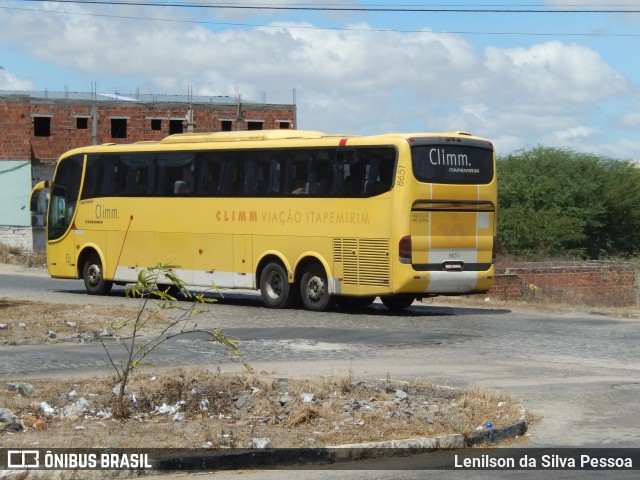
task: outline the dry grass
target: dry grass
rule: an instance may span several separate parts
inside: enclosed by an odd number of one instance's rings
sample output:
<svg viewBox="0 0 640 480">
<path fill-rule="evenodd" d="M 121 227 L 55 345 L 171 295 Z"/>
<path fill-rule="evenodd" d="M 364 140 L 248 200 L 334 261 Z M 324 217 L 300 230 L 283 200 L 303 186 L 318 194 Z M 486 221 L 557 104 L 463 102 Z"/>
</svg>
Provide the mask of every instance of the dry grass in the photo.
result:
<svg viewBox="0 0 640 480">
<path fill-rule="evenodd" d="M 19 265 L 31 268 L 37 267 L 46 268 L 46 253 L 43 251 L 24 251 L 18 247 L 14 247 L 1 243 L 0 244 L 0 263 Z"/>
<path fill-rule="evenodd" d="M 197 369 L 151 373 L 139 371 L 132 380 L 124 405 L 115 405 L 112 391 L 115 381 L 111 378 L 76 379 L 53 382 L 42 380 L 33 382 L 37 392 L 29 399 L 5 388 L 0 399 L 0 407 L 9 408 L 22 420 L 40 418 L 46 421 L 44 429 L 29 428 L 26 432 L 0 436 L 0 446 L 25 447 L 39 445 L 76 448 L 104 446 L 113 447 L 161 447 L 196 448 L 247 447 L 252 438 L 270 438 L 272 447 L 296 447 L 323 446 L 470 432 L 490 421 L 497 427 L 515 423 L 520 415 L 518 403 L 507 395 L 492 393 L 478 387 L 463 391 L 422 382 L 358 381 L 349 378 L 283 379 L 264 374 L 229 375 Z M 86 412 L 76 418 L 66 418 L 62 415 L 46 416 L 39 406 L 44 400 L 58 412 L 81 397 L 91 403 Z M 130 414 L 125 421 L 106 417 L 123 407 Z M 315 395 L 313 402 L 305 403 L 299 396 L 305 392 Z M 397 400 L 396 389 L 408 393 L 408 400 Z M 170 410 L 178 405 L 177 412 L 161 414 L 160 409 Z M 184 414 L 184 419 L 173 420 L 175 413 Z"/>
</svg>

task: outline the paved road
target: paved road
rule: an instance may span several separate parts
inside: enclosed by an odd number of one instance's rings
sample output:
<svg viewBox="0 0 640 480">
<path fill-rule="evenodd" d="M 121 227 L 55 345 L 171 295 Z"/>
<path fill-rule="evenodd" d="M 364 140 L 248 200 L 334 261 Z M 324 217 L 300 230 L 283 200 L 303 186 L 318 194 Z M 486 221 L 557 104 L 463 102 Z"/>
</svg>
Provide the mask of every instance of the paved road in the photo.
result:
<svg viewBox="0 0 640 480">
<path fill-rule="evenodd" d="M 479 308 L 416 303 L 404 315 L 392 314 L 378 303 L 359 314 L 345 312 L 315 313 L 294 310 L 278 311 L 265 309 L 256 294 L 244 293 L 225 293 L 225 299 L 197 319 L 202 327 L 221 326 L 225 332 L 242 340 L 241 347 L 246 358 L 257 371 L 277 372 L 282 375 L 330 374 L 363 377 L 410 379 L 417 378 L 455 386 L 479 385 L 513 394 L 533 413 L 542 419 L 531 430 L 527 445 L 545 447 L 571 446 L 580 447 L 640 447 L 640 319 L 616 319 L 594 314 L 580 313 L 565 315 L 513 310 L 498 306 Z M 0 354 L 0 379 L 62 374 L 105 367 L 101 346 L 93 345 L 56 345 L 45 348 L 25 347 L 3 348 Z M 80 304 L 91 302 L 132 305 L 118 288 L 108 297 L 90 297 L 84 294 L 81 282 L 52 280 L 40 272 L 11 271 L 0 267 L 0 295 L 17 298 Z M 199 336 L 178 340 L 159 352 L 155 362 L 161 366 L 180 365 L 199 365 L 237 372 L 241 368 L 219 349 L 214 349 Z"/>
</svg>

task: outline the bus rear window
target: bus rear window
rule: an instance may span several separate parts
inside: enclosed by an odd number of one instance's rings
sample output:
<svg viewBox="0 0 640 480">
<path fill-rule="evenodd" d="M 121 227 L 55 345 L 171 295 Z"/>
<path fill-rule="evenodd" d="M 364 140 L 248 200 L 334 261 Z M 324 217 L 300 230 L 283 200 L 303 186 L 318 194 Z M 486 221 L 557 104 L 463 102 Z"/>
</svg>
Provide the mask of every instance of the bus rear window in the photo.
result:
<svg viewBox="0 0 640 480">
<path fill-rule="evenodd" d="M 412 162 L 414 175 L 420 182 L 451 184 L 487 184 L 491 182 L 494 176 L 493 165 L 493 149 L 470 146 L 445 144 L 435 144 L 433 145 L 420 145 L 412 147 Z"/>
</svg>

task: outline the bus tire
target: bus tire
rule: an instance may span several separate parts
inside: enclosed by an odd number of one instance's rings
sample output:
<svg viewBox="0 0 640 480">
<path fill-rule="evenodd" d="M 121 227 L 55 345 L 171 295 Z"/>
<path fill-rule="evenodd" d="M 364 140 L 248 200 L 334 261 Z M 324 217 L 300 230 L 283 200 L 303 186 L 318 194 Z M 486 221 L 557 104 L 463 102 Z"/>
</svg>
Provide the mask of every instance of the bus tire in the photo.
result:
<svg viewBox="0 0 640 480">
<path fill-rule="evenodd" d="M 288 276 L 284 268 L 278 263 L 273 262 L 266 265 L 263 269 L 260 276 L 260 289 L 263 300 L 265 304 L 268 308 L 286 308 L 290 306 L 294 299 L 292 293 L 291 285 L 288 281 Z"/>
<path fill-rule="evenodd" d="M 109 293 L 113 285 L 113 282 L 105 280 L 104 276 L 103 267 L 99 256 L 95 253 L 91 253 L 86 259 L 83 268 L 83 279 L 87 293 L 91 295 L 105 295 Z"/>
<path fill-rule="evenodd" d="M 300 284 L 300 291 L 303 304 L 308 310 L 321 312 L 326 311 L 333 307 L 334 303 L 334 298 L 329 293 L 327 276 L 322 266 L 314 263 L 307 267 L 302 276 Z"/>
<path fill-rule="evenodd" d="M 409 307 L 414 303 L 415 297 L 410 295 L 400 295 L 382 296 L 381 299 L 382 303 L 388 308 L 392 310 L 401 310 L 405 309 Z"/>
</svg>

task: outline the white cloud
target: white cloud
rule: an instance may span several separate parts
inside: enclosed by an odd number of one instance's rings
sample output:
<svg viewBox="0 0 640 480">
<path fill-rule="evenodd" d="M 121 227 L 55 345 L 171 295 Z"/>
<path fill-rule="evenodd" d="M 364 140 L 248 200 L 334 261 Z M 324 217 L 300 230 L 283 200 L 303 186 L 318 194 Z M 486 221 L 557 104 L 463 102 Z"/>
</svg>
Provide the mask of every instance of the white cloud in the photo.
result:
<svg viewBox="0 0 640 480">
<path fill-rule="evenodd" d="M 3 68 L 0 68 L 0 90 L 29 90 L 35 88 L 31 81 L 26 80 L 22 80 L 18 78 Z"/>
<path fill-rule="evenodd" d="M 559 102 L 573 104 L 599 101 L 625 92 L 628 86 L 624 77 L 615 71 L 604 62 L 598 53 L 586 47 L 574 44 L 568 45 L 555 40 L 527 48 L 501 49 L 494 47 L 488 47 L 485 66 L 495 81 L 499 81 L 503 94 L 518 97 L 527 103 L 555 105 Z"/>
<path fill-rule="evenodd" d="M 597 129 L 585 126 L 578 126 L 562 130 L 558 130 L 554 132 L 555 143 L 559 143 L 564 144 L 582 142 L 586 139 L 590 138 L 599 133 Z"/>
<path fill-rule="evenodd" d="M 268 102 L 290 103 L 293 87 L 297 89 L 299 127 L 335 132 L 372 133 L 395 131 L 465 130 L 495 139 L 500 148 L 514 149 L 544 141 L 584 142 L 593 132 L 592 117 L 600 112 L 600 103 L 632 92 L 632 85 L 594 50 L 581 45 L 551 41 L 524 48 L 500 48 L 493 45 L 481 51 L 462 36 L 428 31 L 410 33 L 362 31 L 367 23 L 347 24 L 343 30 L 316 29 L 312 23 L 293 23 L 251 28 L 215 30 L 206 25 L 144 21 L 70 15 L 44 14 L 7 10 L 0 35 L 0 43 L 18 45 L 33 56 L 67 69 L 70 76 L 97 81 L 99 90 L 125 92 L 120 85 L 105 84 L 105 78 L 126 83 L 133 92 L 138 85 L 144 93 L 181 93 L 191 84 L 195 94 L 233 95 L 237 87 L 245 99 L 257 99 L 266 91 Z M 621 122 L 630 127 L 639 121 L 638 110 L 631 110 Z M 133 8 L 111 7 L 109 14 L 135 16 Z M 43 4 L 58 10 L 62 8 L 79 13 L 86 7 Z M 162 8 L 156 16 L 168 19 L 175 11 Z M 188 12 L 180 9 L 173 18 L 186 19 Z M 47 85 L 38 87 L 53 90 L 62 86 Z M 149 9 L 139 9 L 140 15 L 149 16 Z"/>
<path fill-rule="evenodd" d="M 631 101 L 626 104 L 626 111 L 621 115 L 620 120 L 620 125 L 625 128 L 633 129 L 637 131 L 640 126 L 640 91 L 635 99 Z"/>
</svg>

